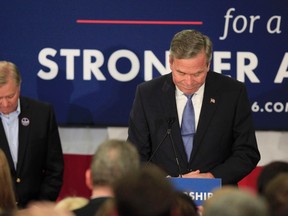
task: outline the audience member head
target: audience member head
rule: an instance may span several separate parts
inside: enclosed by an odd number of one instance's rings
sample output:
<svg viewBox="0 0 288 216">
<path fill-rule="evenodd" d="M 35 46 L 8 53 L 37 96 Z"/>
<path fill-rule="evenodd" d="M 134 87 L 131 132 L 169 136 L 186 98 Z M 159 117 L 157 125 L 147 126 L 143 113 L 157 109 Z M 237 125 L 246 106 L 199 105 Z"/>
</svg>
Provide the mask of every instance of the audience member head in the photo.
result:
<svg viewBox="0 0 288 216">
<path fill-rule="evenodd" d="M 248 191 L 242 190 L 235 187 L 229 186 L 224 186 L 224 187 L 215 191 L 212 197 L 204 202 L 203 209 L 203 216 L 268 216 L 268 211 L 266 203 L 256 195 Z"/>
<path fill-rule="evenodd" d="M 263 190 L 263 195 L 267 201 L 271 215 L 277 216 L 281 216 L 288 215 L 288 187 L 288 172 L 286 173 L 282 173 L 273 178 L 266 186 L 264 192 Z"/>
<path fill-rule="evenodd" d="M 288 162 L 284 161 L 274 161 L 264 166 L 258 177 L 257 182 L 257 188 L 258 194 L 262 195 L 264 191 L 267 184 L 275 177 L 280 173 L 288 173 Z"/>
<path fill-rule="evenodd" d="M 165 216 L 172 215 L 172 207 L 175 203 L 175 192 L 170 182 L 164 177 L 165 173 L 157 167 L 153 165 L 149 165 L 141 168 L 139 171 L 131 172 L 117 182 L 116 183 L 114 189 L 116 206 L 119 216 L 135 215 L 136 216 Z"/>
<path fill-rule="evenodd" d="M 1 148 L 0 149 L 0 209 L 5 212 L 5 211 L 9 211 L 14 210 L 17 208 L 16 205 L 16 200 L 14 192 L 12 179 L 8 162 L 6 157 L 5 154 Z"/>
<path fill-rule="evenodd" d="M 39 202 L 32 202 L 24 209 L 19 210 L 17 211 L 12 215 L 10 216 L 75 216 L 72 211 L 65 209 L 58 208 L 60 209 L 55 208 L 55 202 L 41 201 L 37 201 Z"/>
<path fill-rule="evenodd" d="M 86 183 L 90 189 L 94 189 L 99 186 L 106 186 L 111 187 L 115 181 L 124 176 L 129 172 L 138 170 L 140 166 L 140 161 L 137 149 L 130 143 L 126 141 L 112 139 L 104 142 L 99 146 L 92 159 L 91 165 L 90 169 L 86 171 Z"/>
<path fill-rule="evenodd" d="M 175 203 L 176 201 L 175 209 L 179 216 L 197 216 L 199 215 L 197 206 L 196 205 L 192 199 L 186 194 L 182 192 L 176 192 L 176 198 Z"/>
<path fill-rule="evenodd" d="M 60 209 L 73 211 L 74 210 L 82 207 L 89 203 L 89 199 L 88 199 L 84 197 L 72 196 L 70 197 L 66 197 L 63 199 L 57 202 L 55 206 L 56 209 Z"/>
</svg>

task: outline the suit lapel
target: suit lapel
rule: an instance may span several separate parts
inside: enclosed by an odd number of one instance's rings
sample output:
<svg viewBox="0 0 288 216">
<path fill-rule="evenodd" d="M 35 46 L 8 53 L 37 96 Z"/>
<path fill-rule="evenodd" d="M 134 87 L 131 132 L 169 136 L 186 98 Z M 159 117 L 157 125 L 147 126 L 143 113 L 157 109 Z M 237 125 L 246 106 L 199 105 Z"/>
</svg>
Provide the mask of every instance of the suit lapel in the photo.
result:
<svg viewBox="0 0 288 216">
<path fill-rule="evenodd" d="M 162 87 L 162 90 L 164 97 L 160 97 L 161 102 L 163 105 L 163 109 L 166 114 L 164 115 L 167 116 L 167 120 L 169 118 L 174 121 L 173 122 L 171 130 L 171 135 L 176 148 L 176 152 L 180 158 L 184 163 L 187 163 L 187 158 L 182 140 L 181 132 L 179 123 L 178 114 L 176 103 L 175 92 L 175 86 L 172 80 L 172 74 L 169 74 Z"/>
<path fill-rule="evenodd" d="M 191 159 L 193 160 L 195 154 L 197 154 L 197 150 L 199 147 L 203 138 L 204 138 L 206 131 L 210 124 L 210 122 L 214 114 L 217 107 L 217 102 L 218 98 L 217 91 L 217 81 L 214 79 L 213 72 L 208 72 L 205 85 L 204 95 L 199 120 L 195 137 L 194 136 L 193 150 Z"/>
<path fill-rule="evenodd" d="M 19 116 L 19 140 L 18 155 L 17 172 L 21 170 L 21 167 L 23 163 L 25 157 L 26 151 L 28 144 L 28 138 L 31 121 L 31 116 L 27 113 L 30 113 L 26 111 L 30 108 L 29 107 L 25 100 L 26 99 L 21 98 L 21 103 L 20 101 L 21 107 L 21 112 Z"/>
</svg>

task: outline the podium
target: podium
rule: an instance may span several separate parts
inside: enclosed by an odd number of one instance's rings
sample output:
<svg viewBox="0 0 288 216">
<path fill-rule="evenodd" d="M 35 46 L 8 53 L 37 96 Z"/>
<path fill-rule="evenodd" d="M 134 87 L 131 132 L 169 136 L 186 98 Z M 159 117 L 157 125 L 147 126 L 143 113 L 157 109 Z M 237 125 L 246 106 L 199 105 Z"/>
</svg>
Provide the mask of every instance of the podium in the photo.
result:
<svg viewBox="0 0 288 216">
<path fill-rule="evenodd" d="M 209 199 L 213 195 L 213 191 L 218 188 L 222 188 L 222 183 L 220 178 L 208 179 L 210 178 L 175 178 L 171 177 L 173 178 L 167 178 L 169 179 L 176 190 L 187 194 L 194 201 L 197 206 L 201 206 L 205 200 Z"/>
</svg>

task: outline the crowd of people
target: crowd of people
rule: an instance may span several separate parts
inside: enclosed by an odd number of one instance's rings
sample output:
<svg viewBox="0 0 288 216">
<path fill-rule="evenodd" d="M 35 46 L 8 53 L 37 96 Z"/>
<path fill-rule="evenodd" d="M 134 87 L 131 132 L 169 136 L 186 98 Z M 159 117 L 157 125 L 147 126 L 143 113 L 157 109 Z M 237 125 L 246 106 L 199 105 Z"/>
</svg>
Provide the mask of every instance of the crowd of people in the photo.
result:
<svg viewBox="0 0 288 216">
<path fill-rule="evenodd" d="M 243 83 L 210 70 L 212 54 L 212 43 L 209 37 L 196 30 L 184 30 L 175 34 L 171 42 L 169 60 L 171 73 L 138 85 L 133 105 L 130 113 L 127 140 L 105 140 L 97 149 L 85 174 L 86 185 L 91 191 L 91 197 L 67 197 L 61 200 L 57 200 L 63 182 L 64 160 L 57 123 L 52 105 L 22 96 L 20 93 L 22 78 L 15 63 L 0 60 L 0 216 L 137 216 L 265 216 L 281 216 L 288 215 L 288 162 L 275 161 L 265 166 L 258 179 L 256 193 L 237 187 L 237 183 L 255 168 L 260 158 L 246 87 Z M 202 206 L 197 206 L 192 198 L 182 191 L 177 190 L 169 179 L 170 177 L 189 178 L 220 178 L 223 186 L 213 191 L 213 196 L 205 200 Z"/>
<path fill-rule="evenodd" d="M 195 202 L 186 193 L 176 190 L 172 184 L 165 175 L 167 174 L 155 164 L 141 165 L 139 155 L 135 146 L 126 141 L 118 140 L 107 140 L 100 145 L 94 155 L 90 166 L 85 175 L 87 185 L 91 190 L 91 195 L 90 199 L 85 197 L 67 197 L 56 202 L 48 201 L 37 201 L 29 203 L 25 208 L 17 208 L 13 191 L 12 182 L 8 164 L 4 152 L 0 150 L 1 179 L 0 179 L 1 185 L 6 185 L 6 187 L 0 187 L 0 202 L 1 216 L 79 216 L 83 215 L 88 216 L 125 216 L 129 215 L 146 216 L 259 216 L 285 216 L 288 212 L 288 162 L 280 161 L 275 161 L 263 167 L 258 179 L 256 192 L 231 185 L 226 185 L 213 191 L 213 196 L 205 201 L 202 206 L 196 206 Z"/>
</svg>

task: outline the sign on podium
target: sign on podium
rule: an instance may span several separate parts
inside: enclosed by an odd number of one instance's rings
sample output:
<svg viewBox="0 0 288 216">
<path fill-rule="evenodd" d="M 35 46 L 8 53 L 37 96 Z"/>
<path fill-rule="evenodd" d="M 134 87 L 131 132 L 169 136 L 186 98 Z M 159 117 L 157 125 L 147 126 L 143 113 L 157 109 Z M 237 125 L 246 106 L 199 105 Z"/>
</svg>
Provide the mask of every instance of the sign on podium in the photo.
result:
<svg viewBox="0 0 288 216">
<path fill-rule="evenodd" d="M 197 206 L 201 206 L 205 200 L 206 200 L 212 196 L 213 196 L 213 191 L 218 188 L 221 188 L 221 179 L 219 178 L 210 179 L 206 178 L 168 178 L 172 183 L 174 186 L 176 190 L 181 191 L 185 193 L 190 196 Z"/>
</svg>

